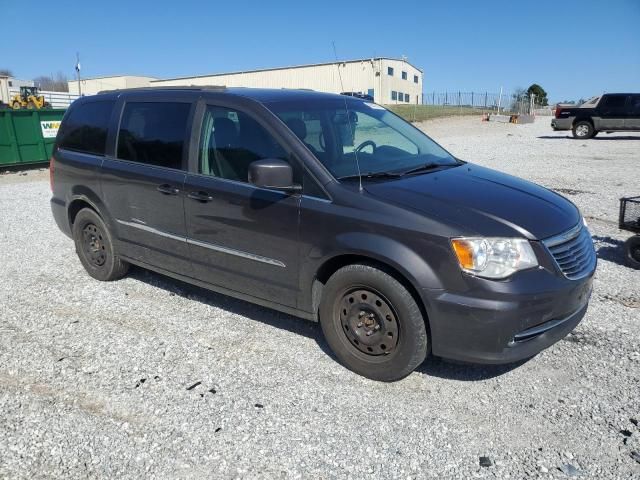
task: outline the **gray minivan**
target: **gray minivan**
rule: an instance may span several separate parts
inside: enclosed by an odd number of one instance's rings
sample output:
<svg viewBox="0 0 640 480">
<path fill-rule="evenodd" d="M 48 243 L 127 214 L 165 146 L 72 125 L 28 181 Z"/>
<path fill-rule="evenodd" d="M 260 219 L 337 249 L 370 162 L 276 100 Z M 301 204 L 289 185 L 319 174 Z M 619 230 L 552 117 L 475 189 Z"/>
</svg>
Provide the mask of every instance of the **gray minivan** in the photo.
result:
<svg viewBox="0 0 640 480">
<path fill-rule="evenodd" d="M 579 210 L 566 198 L 532 183 L 455 158 L 418 129 L 377 104 L 357 98 L 308 91 L 229 88 L 156 88 L 107 92 L 75 101 L 64 116 L 51 161 L 52 211 L 59 228 L 73 239 L 80 261 L 91 276 L 102 281 L 120 279 L 133 264 L 216 291 L 321 323 L 327 341 L 341 364 L 366 377 L 386 381 L 401 379 L 422 363 L 428 354 L 471 362 L 506 363 L 530 357 L 567 335 L 584 318 L 597 262 L 592 241 Z"/>
</svg>

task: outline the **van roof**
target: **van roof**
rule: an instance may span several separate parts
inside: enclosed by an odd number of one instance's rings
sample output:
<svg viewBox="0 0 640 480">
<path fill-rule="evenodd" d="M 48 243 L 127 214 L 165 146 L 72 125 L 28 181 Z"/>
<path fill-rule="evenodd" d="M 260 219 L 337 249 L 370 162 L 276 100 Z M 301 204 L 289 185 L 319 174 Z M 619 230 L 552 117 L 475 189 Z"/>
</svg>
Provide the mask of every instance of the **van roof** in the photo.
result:
<svg viewBox="0 0 640 480">
<path fill-rule="evenodd" d="M 275 89 L 257 88 L 214 86 L 161 86 L 157 87 L 148 87 L 103 91 L 99 92 L 98 95 L 118 96 L 123 93 L 136 92 L 156 92 L 167 91 L 171 92 L 184 91 L 218 92 L 236 96 L 250 98 L 262 103 L 268 103 L 287 100 L 324 99 L 328 99 L 343 98 L 340 95 L 331 93 L 321 92 L 305 89 Z"/>
</svg>

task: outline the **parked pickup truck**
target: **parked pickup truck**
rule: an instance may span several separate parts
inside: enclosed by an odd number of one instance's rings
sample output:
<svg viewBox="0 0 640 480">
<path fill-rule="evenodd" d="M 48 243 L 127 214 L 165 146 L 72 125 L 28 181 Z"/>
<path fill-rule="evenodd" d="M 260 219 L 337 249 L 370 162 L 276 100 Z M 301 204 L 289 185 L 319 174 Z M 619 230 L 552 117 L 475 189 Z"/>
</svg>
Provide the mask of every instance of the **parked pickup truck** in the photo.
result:
<svg viewBox="0 0 640 480">
<path fill-rule="evenodd" d="M 640 94 L 618 93 L 608 93 L 590 99 L 586 102 L 579 106 L 564 106 L 560 105 L 556 106 L 555 118 L 551 120 L 551 125 L 554 130 L 572 130 L 574 138 L 587 139 L 596 136 L 599 132 L 640 131 Z"/>
</svg>

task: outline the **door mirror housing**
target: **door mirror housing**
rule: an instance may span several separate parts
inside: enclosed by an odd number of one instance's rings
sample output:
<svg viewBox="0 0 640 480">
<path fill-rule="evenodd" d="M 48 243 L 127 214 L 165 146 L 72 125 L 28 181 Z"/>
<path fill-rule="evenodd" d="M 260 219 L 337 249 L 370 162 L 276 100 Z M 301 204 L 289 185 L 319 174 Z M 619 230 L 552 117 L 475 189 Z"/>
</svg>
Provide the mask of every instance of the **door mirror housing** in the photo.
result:
<svg viewBox="0 0 640 480">
<path fill-rule="evenodd" d="M 260 188 L 272 189 L 289 192 L 298 192 L 302 190 L 301 185 L 293 183 L 293 169 L 289 163 L 280 159 L 263 159 L 252 162 L 249 166 L 248 175 L 248 182 Z"/>
</svg>

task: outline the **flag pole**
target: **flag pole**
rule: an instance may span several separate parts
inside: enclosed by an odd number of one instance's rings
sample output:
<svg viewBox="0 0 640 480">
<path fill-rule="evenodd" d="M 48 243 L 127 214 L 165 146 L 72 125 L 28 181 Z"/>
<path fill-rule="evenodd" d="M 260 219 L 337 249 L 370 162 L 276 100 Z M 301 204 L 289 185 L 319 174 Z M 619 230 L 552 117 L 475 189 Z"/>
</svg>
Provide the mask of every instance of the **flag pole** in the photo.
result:
<svg viewBox="0 0 640 480">
<path fill-rule="evenodd" d="M 79 57 L 79 53 L 77 53 L 77 60 L 75 68 L 77 72 L 78 91 L 78 95 L 80 98 L 81 94 L 81 86 L 80 69 L 81 69 Z"/>
</svg>

